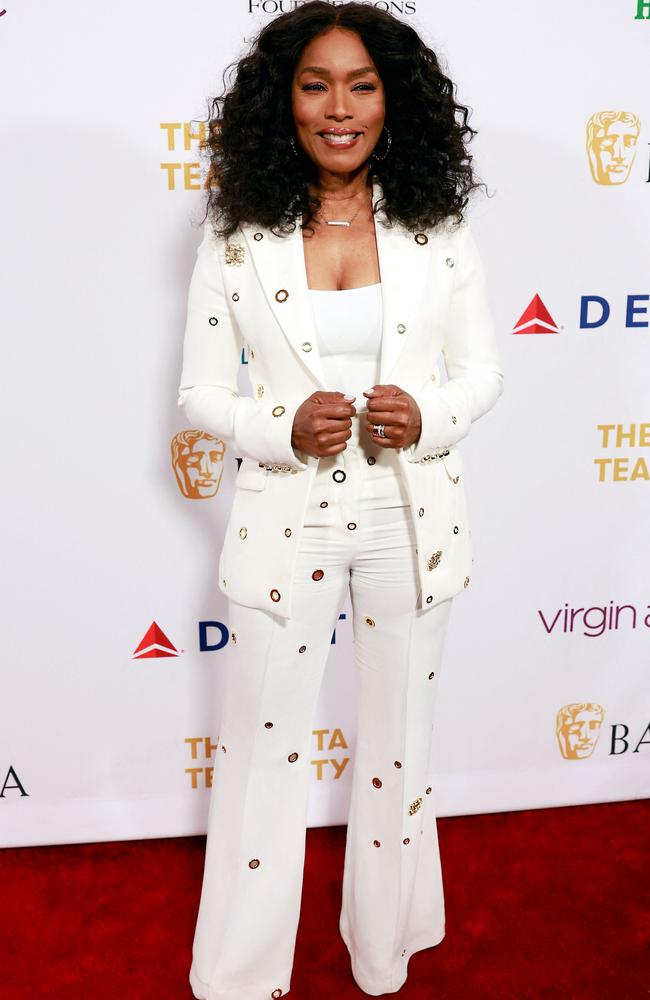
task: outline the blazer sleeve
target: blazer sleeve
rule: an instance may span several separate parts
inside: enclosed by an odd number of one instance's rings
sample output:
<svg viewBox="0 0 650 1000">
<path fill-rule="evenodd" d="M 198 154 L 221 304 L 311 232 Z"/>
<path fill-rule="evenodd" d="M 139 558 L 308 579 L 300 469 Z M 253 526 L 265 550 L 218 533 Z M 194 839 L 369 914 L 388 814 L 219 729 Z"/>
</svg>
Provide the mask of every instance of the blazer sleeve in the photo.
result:
<svg viewBox="0 0 650 1000">
<path fill-rule="evenodd" d="M 403 450 L 408 461 L 419 462 L 429 453 L 451 447 L 467 435 L 473 422 L 491 409 L 503 391 L 503 375 L 500 366 L 493 319 L 490 310 L 483 264 L 469 223 L 465 220 L 459 228 L 455 263 L 457 268 L 455 284 L 451 296 L 449 317 L 442 348 L 448 379 L 442 386 L 433 386 L 413 395 L 421 410 L 421 432 L 418 440 Z"/>
<path fill-rule="evenodd" d="M 291 443 L 294 414 L 300 403 L 286 407 L 280 419 L 272 416 L 273 402 L 262 402 L 248 396 L 240 396 L 238 390 L 238 375 L 241 365 L 243 337 L 228 308 L 223 281 L 220 244 L 213 234 L 210 224 L 206 222 L 189 287 L 186 322 L 183 346 L 182 367 L 177 404 L 181 407 L 192 426 L 205 431 L 232 446 L 238 456 L 251 458 L 259 462 L 284 464 L 300 471 L 309 467 L 295 455 Z"/>
</svg>

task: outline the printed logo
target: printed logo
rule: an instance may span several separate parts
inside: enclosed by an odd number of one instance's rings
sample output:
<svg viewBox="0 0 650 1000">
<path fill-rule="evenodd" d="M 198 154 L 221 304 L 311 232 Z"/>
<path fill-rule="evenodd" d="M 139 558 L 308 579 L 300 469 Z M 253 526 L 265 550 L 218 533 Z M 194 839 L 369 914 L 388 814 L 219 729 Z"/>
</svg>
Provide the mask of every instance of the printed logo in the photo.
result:
<svg viewBox="0 0 650 1000">
<path fill-rule="evenodd" d="M 517 322 L 513 330 L 513 334 L 553 334 L 559 332 L 559 328 L 538 294 L 535 295 Z"/>
<path fill-rule="evenodd" d="M 590 171 L 593 181 L 600 185 L 611 186 L 624 184 L 628 178 L 634 161 L 640 130 L 640 121 L 635 113 L 620 111 L 602 111 L 596 113 L 588 120 L 586 130 L 586 146 Z"/>
<path fill-rule="evenodd" d="M 179 652 L 154 620 L 133 654 L 133 658 L 153 658 L 178 656 Z"/>
<path fill-rule="evenodd" d="M 568 760 L 576 760 L 591 756 L 598 740 L 604 716 L 604 709 L 597 703 L 571 703 L 561 707 L 556 716 L 556 735 L 559 747 L 563 757 Z"/>
<path fill-rule="evenodd" d="M 213 497 L 217 494 L 221 483 L 223 471 L 223 462 L 226 446 L 223 441 L 201 430 L 189 429 L 177 433 L 173 438 L 171 444 L 171 459 L 177 483 L 183 496 L 190 499 L 205 499 Z"/>
</svg>

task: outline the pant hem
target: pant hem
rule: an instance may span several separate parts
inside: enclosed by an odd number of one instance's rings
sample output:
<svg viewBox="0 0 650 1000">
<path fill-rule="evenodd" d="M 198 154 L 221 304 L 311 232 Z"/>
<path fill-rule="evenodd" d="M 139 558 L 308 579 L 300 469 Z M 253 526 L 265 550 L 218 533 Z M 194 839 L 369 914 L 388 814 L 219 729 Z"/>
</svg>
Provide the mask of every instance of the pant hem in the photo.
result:
<svg viewBox="0 0 650 1000">
<path fill-rule="evenodd" d="M 269 986 L 270 977 L 263 983 L 241 985 L 235 985 L 225 988 L 211 986 L 199 977 L 192 962 L 189 974 L 189 982 L 195 1000 L 269 1000 L 275 990 L 281 989 L 280 997 L 285 997 L 289 992 L 290 988 L 291 970 L 280 976 L 276 976 L 274 981 Z"/>
<path fill-rule="evenodd" d="M 443 926 L 442 932 L 433 936 L 429 934 L 421 936 L 414 941 L 401 959 L 400 964 L 385 975 L 380 977 L 365 973 L 355 957 L 349 940 L 346 935 L 341 932 L 342 937 L 351 957 L 351 965 L 353 978 L 361 990 L 370 996 L 379 996 L 398 992 L 405 983 L 408 975 L 408 960 L 417 952 L 431 948 L 441 943 L 445 935 L 445 929 Z"/>
</svg>

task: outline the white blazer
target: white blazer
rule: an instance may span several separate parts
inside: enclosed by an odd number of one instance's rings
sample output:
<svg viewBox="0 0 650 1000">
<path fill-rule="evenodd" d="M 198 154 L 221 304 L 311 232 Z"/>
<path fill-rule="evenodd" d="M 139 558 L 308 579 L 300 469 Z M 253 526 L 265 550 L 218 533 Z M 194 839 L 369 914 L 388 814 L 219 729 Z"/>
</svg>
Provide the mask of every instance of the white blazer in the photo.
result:
<svg viewBox="0 0 650 1000">
<path fill-rule="evenodd" d="M 211 433 L 242 458 L 219 562 L 219 588 L 236 602 L 291 618 L 293 573 L 309 494 L 319 460 L 291 447 L 293 417 L 300 404 L 317 389 L 338 390 L 325 383 L 310 304 L 299 216 L 293 235 L 281 237 L 256 224 L 242 224 L 229 240 L 215 238 L 207 222 L 190 283 L 178 403 L 193 427 Z M 469 586 L 473 558 L 463 478 L 463 459 L 456 446 L 477 419 L 493 406 L 504 388 L 481 260 L 467 220 L 455 228 L 449 220 L 431 231 L 413 234 L 401 225 L 388 226 L 383 211 L 374 217 L 384 304 L 379 384 L 392 383 L 412 394 L 421 409 L 422 427 L 418 443 L 397 451 L 414 516 L 421 592 L 418 607 L 431 608 Z M 248 374 L 253 396 L 239 395 L 238 380 L 244 342 L 249 346 Z M 442 350 L 448 380 L 442 385 L 437 360 Z M 373 183 L 373 202 L 383 195 L 380 184 Z"/>
</svg>

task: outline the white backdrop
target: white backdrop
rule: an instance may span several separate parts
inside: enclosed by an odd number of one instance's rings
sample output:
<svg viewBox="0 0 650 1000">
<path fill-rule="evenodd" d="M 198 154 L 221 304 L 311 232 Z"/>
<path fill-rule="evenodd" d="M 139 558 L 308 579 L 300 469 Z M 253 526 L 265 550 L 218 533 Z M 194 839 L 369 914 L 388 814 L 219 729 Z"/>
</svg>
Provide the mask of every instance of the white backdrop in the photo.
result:
<svg viewBox="0 0 650 1000">
<path fill-rule="evenodd" d="M 221 72 L 279 4 L 238 0 L 96 5 L 5 0 L 0 27 L 3 372 L 2 423 L 8 448 L 3 491 L 3 675 L 0 705 L 0 846 L 188 835 L 204 833 L 227 647 L 226 603 L 217 586 L 217 562 L 238 456 L 206 454 L 217 479 L 202 498 L 186 496 L 172 459 L 172 443 L 188 428 L 176 402 L 188 287 L 203 216 L 203 167 L 192 132 L 207 113 L 207 98 L 221 92 Z M 634 1 L 567 6 L 558 0 L 520 12 L 509 3 L 406 1 L 391 5 L 434 46 L 473 114 L 475 166 L 495 197 L 475 199 L 470 214 L 487 272 L 505 379 L 505 394 L 462 443 L 475 562 L 471 587 L 454 600 L 440 682 L 433 751 L 439 816 L 644 797 L 650 793 L 649 576 L 650 359 L 648 57 L 650 14 Z M 314 725 L 310 826 L 345 822 L 354 752 L 356 691 L 351 651 L 351 609 L 342 607 Z M 206 439 L 190 435 L 183 446 L 195 455 Z M 241 390 L 249 393 L 243 356 Z"/>
</svg>

